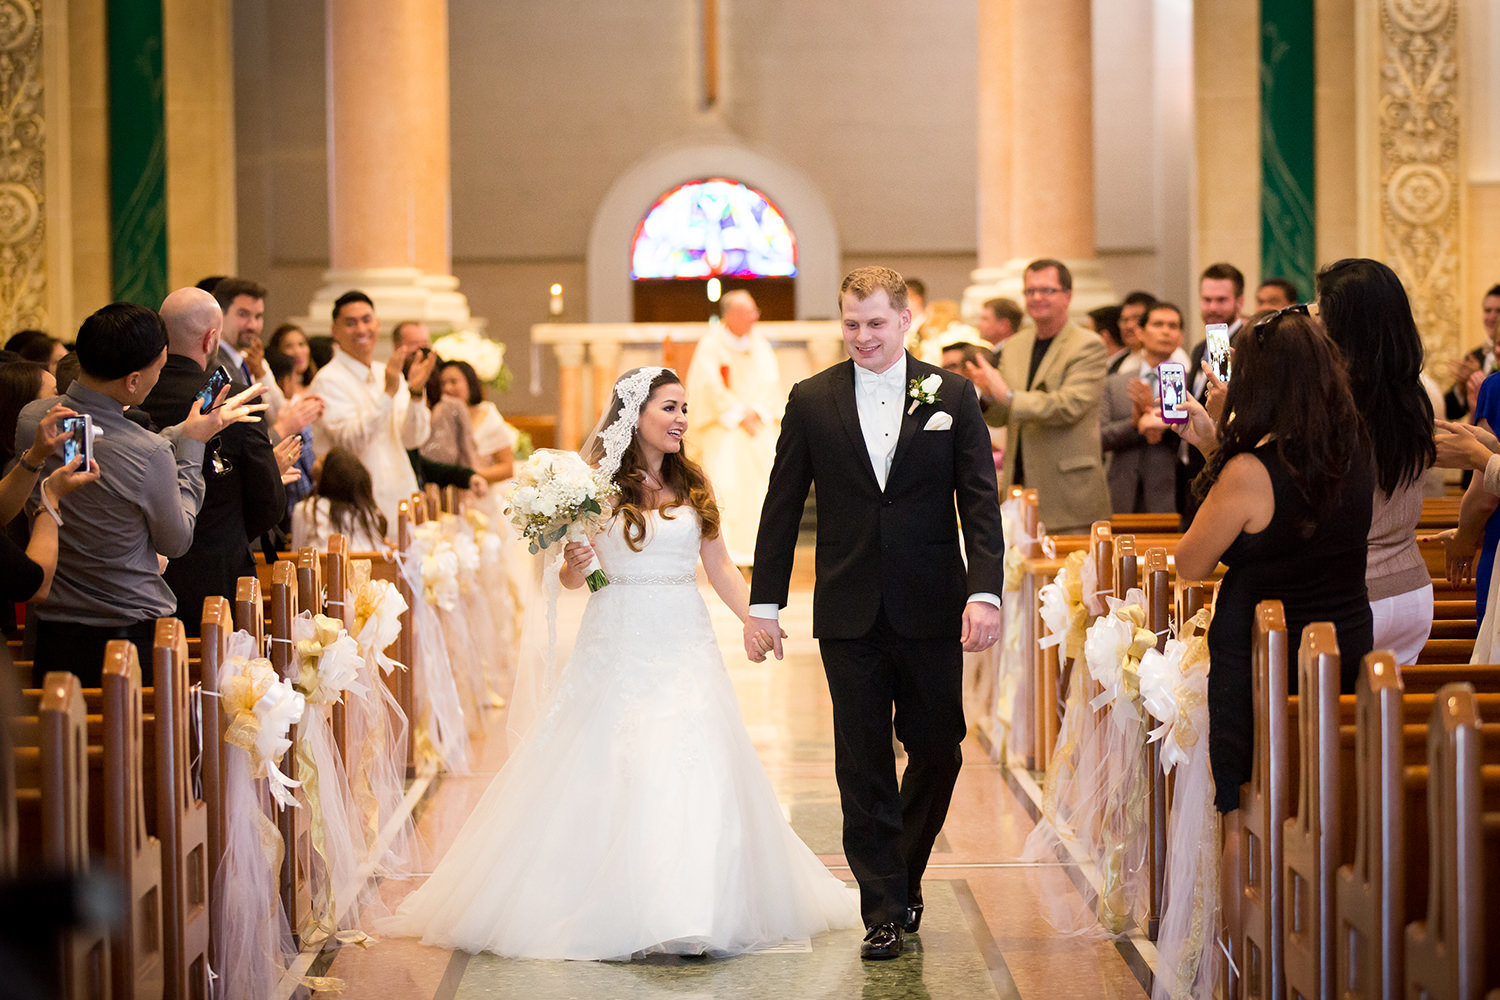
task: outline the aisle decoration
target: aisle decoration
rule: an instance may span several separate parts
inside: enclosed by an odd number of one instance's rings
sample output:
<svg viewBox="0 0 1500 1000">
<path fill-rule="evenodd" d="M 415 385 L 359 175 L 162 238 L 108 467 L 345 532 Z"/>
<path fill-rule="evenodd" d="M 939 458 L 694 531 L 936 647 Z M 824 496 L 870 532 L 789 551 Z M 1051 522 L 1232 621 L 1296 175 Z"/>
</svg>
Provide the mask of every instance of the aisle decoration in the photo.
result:
<svg viewBox="0 0 1500 1000">
<path fill-rule="evenodd" d="M 339 892 L 358 885 L 358 872 L 366 857 L 363 839 L 357 832 L 358 811 L 331 726 L 333 706 L 343 698 L 350 705 L 372 693 L 359 676 L 362 663 L 358 645 L 337 619 L 304 611 L 292 620 L 292 637 L 296 649 L 298 672 L 295 686 L 306 702 L 294 754 L 297 781 L 301 784 L 308 808 L 310 841 L 317 860 L 309 873 L 312 895 L 309 926 L 297 928 L 303 943 L 319 943 L 335 935 L 344 943 L 363 941 L 362 935 L 344 930 L 358 924 L 356 899 L 339 899 Z"/>
<path fill-rule="evenodd" d="M 226 728 L 225 824 L 223 857 L 215 874 L 212 901 L 221 932 L 215 939 L 214 965 L 225 996 L 232 1000 L 263 1000 L 273 993 L 296 953 L 277 886 L 286 846 L 270 814 L 272 808 L 298 807 L 291 791 L 300 784 L 280 771 L 280 762 L 291 745 L 288 730 L 302 718 L 305 698 L 256 650 L 254 639 L 245 631 L 234 633 L 218 679 Z"/>
<path fill-rule="evenodd" d="M 345 604 L 354 610 L 351 631 L 362 659 L 361 678 L 371 695 L 345 704 L 346 739 L 350 748 L 350 785 L 357 805 L 360 829 L 367 852 L 375 849 L 387 824 L 399 820 L 399 826 L 389 831 L 389 844 L 375 860 L 376 870 L 386 877 L 406 875 L 415 870 L 419 860 L 410 813 L 401 808 L 405 794 L 404 770 L 410 723 L 383 675 L 408 668 L 385 652 L 398 639 L 401 629 L 401 615 L 409 609 L 397 586 L 389 581 L 372 580 L 372 564 L 367 560 L 350 560 L 349 569 L 350 592 Z"/>
<path fill-rule="evenodd" d="M 1000 506 L 1005 542 L 1004 575 L 1000 638 L 995 647 L 994 703 L 995 735 L 992 746 L 995 759 L 1023 760 L 1030 754 L 1033 739 L 1031 709 L 1033 679 L 1022 644 L 1025 611 L 1020 596 L 1027 554 L 1040 542 L 1044 555 L 1055 555 L 1055 550 L 1042 525 L 1037 526 L 1037 537 L 1025 532 L 1021 497 L 1012 497 Z"/>
<path fill-rule="evenodd" d="M 1097 916 L 1108 933 L 1119 934 L 1131 921 L 1143 926 L 1150 899 L 1149 846 L 1149 776 L 1145 759 L 1146 721 L 1140 708 L 1139 669 L 1141 657 L 1156 648 L 1157 636 L 1145 627 L 1146 611 L 1143 591 L 1132 588 L 1123 600 L 1107 597 L 1109 613 L 1099 618 L 1089 630 L 1085 645 L 1085 658 L 1090 674 L 1100 690 L 1088 707 L 1107 716 L 1108 723 L 1097 728 L 1094 737 L 1101 742 L 1097 758 L 1106 765 L 1095 777 L 1100 786 L 1094 796 L 1103 818 L 1097 860 L 1101 881 Z"/>
<path fill-rule="evenodd" d="M 1201 609 L 1166 646 L 1162 654 L 1152 650 L 1143 657 L 1139 669 L 1141 697 L 1146 710 L 1158 723 L 1149 738 L 1161 744 L 1160 757 L 1164 775 L 1176 768 L 1168 830 L 1163 913 L 1159 927 L 1153 999 L 1158 1000 L 1187 1000 L 1214 995 L 1215 987 L 1222 982 L 1222 957 L 1218 944 L 1222 923 L 1219 876 L 1220 818 L 1213 801 L 1215 792 L 1208 751 L 1209 713 L 1207 699 L 1209 660 L 1206 634 L 1211 612 Z"/>
<path fill-rule="evenodd" d="M 528 542 L 533 555 L 560 541 L 582 541 L 601 527 L 611 502 L 617 494 L 617 487 L 590 468 L 577 453 L 540 448 L 517 469 L 514 489 L 505 510 L 506 516 Z M 585 574 L 589 590 L 595 593 L 609 582 L 595 559 Z M 603 433 L 608 434 L 622 423 L 618 422 Z M 624 426 L 628 433 L 634 426 Z"/>
<path fill-rule="evenodd" d="M 455 608 L 458 595 L 456 554 L 441 545 L 441 530 L 433 521 L 414 526 L 411 550 L 397 554 L 399 569 L 412 594 L 422 596 L 410 606 L 414 642 L 412 670 L 415 719 L 410 720 L 414 755 L 424 761 L 433 762 L 453 773 L 466 773 L 469 765 L 469 737 L 457 682 L 438 608 L 444 603 Z"/>
</svg>

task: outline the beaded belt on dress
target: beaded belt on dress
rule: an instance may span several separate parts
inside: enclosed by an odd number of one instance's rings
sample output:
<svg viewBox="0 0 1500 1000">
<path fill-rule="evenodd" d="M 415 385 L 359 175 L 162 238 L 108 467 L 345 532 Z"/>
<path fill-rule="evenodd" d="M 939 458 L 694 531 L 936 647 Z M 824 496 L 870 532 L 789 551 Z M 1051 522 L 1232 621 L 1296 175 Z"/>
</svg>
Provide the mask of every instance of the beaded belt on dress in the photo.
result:
<svg viewBox="0 0 1500 1000">
<path fill-rule="evenodd" d="M 636 585 L 697 585 L 696 573 L 676 574 L 619 574 L 609 573 L 608 578 L 611 584 Z"/>
</svg>

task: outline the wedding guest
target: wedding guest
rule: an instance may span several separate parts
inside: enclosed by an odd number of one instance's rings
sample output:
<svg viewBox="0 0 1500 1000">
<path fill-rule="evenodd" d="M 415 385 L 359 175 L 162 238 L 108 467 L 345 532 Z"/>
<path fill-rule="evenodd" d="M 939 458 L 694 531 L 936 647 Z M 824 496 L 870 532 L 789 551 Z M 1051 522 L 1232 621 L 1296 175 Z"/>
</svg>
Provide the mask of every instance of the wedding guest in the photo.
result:
<svg viewBox="0 0 1500 1000">
<path fill-rule="evenodd" d="M 68 388 L 81 371 L 76 352 L 71 350 L 58 361 L 54 374 L 56 382 L 56 390 L 59 395 L 67 392 Z"/>
<path fill-rule="evenodd" d="M 21 410 L 36 399 L 56 396 L 53 378 L 44 365 L 27 361 L 14 361 L 7 364 L 0 364 L 0 468 L 11 467 L 18 455 L 16 432 L 17 419 Z M 20 505 L 18 500 L 14 509 L 0 520 L 4 528 L 0 531 L 17 550 L 24 550 L 31 536 L 29 520 L 19 515 Z M 7 634 L 14 633 L 18 627 L 14 602 L 4 601 L 0 606 L 0 630 Z M 30 464 L 38 467 L 48 451 L 35 444 L 31 450 Z M 30 493 L 30 482 L 21 498 Z M 25 452 L 23 448 L 19 453 L 24 457 Z M 10 469 L 15 473 L 19 466 Z"/>
<path fill-rule="evenodd" d="M 1035 325 L 1005 341 L 987 391 L 995 399 L 997 415 L 1006 422 L 1007 445 L 1000 487 L 1002 496 L 1013 484 L 1037 488 L 1041 518 L 1051 532 L 1084 532 L 1093 521 L 1108 518 L 1110 509 L 1099 440 L 1099 407 L 1107 365 L 1106 352 L 1098 337 L 1068 319 L 1072 293 L 1072 274 L 1063 262 L 1045 258 L 1032 261 L 1023 272 L 1026 308 Z"/>
<path fill-rule="evenodd" d="M 171 558 L 162 576 L 178 600 L 175 613 L 191 636 L 198 632 L 204 598 L 214 595 L 234 600 L 238 578 L 256 572 L 250 542 L 279 523 L 286 511 L 286 498 L 277 459 L 261 419 L 232 424 L 210 441 L 203 464 L 204 491 L 188 551 Z M 173 291 L 162 303 L 160 314 L 168 334 L 168 356 L 157 382 L 141 405 L 158 428 L 179 424 L 202 405 L 198 395 L 210 378 L 209 368 L 216 368 L 223 315 L 214 297 L 193 286 Z"/>
<path fill-rule="evenodd" d="M 1149 292 L 1137 290 L 1128 294 L 1121 302 L 1119 324 L 1121 339 L 1132 352 L 1138 351 L 1140 346 L 1140 335 L 1146 312 L 1157 300 L 1156 296 Z M 1111 375 L 1120 368 L 1117 363 L 1111 370 Z"/>
<path fill-rule="evenodd" d="M 1446 415 L 1449 420 L 1463 419 L 1474 409 L 1480 386 L 1487 375 L 1496 370 L 1495 349 L 1500 340 L 1500 283 L 1486 290 L 1481 302 L 1481 316 L 1485 340 L 1453 364 L 1454 380 L 1444 398 Z"/>
<path fill-rule="evenodd" d="M 1172 359 L 1182 340 L 1182 312 L 1173 304 L 1158 302 L 1149 308 L 1140 338 L 1143 359 L 1136 371 L 1119 371 L 1107 379 L 1101 406 L 1101 446 L 1111 456 L 1107 474 L 1114 513 L 1168 513 L 1176 511 L 1176 469 L 1179 438 L 1174 428 L 1165 423 L 1160 411 L 1158 365 Z"/>
<path fill-rule="evenodd" d="M 8 634 L 15 630 L 14 604 L 47 599 L 57 565 L 60 518 L 59 511 L 62 497 L 99 478 L 97 462 L 83 469 L 81 454 L 57 468 L 38 485 L 38 479 L 44 462 L 70 434 L 60 428 L 61 420 L 74 414 L 70 408 L 59 406 L 54 408 L 38 423 L 35 438 L 0 480 L 0 522 L 20 521 L 23 504 L 36 488 L 42 504 L 18 543 L 9 533 L 0 533 L 0 597 L 8 619 L 3 630 Z"/>
<path fill-rule="evenodd" d="M 1120 325 L 1121 307 L 1112 305 L 1106 305 L 1090 310 L 1088 314 L 1094 330 L 1098 335 L 1107 352 L 1108 364 L 1106 371 L 1111 374 L 1119 370 L 1120 366 L 1131 353 L 1131 347 L 1124 340 Z"/>
<path fill-rule="evenodd" d="M 150 649 L 156 618 L 174 614 L 177 599 L 163 578 L 160 557 L 173 558 L 188 552 L 204 491 L 203 462 L 206 442 L 232 423 L 253 418 L 265 405 L 249 403 L 256 390 L 227 398 L 206 414 L 191 406 L 184 422 L 155 435 L 125 416 L 125 407 L 141 404 L 154 387 L 167 360 L 167 331 L 156 311 L 126 303 L 112 303 L 89 316 L 79 329 L 76 348 L 82 371 L 63 398 L 38 400 L 21 410 L 16 440 L 31 440 L 49 410 L 61 404 L 89 417 L 101 432 L 91 444 L 101 478 L 69 495 L 61 508 L 58 567 L 49 596 L 37 606 L 34 681 L 39 684 L 49 669 L 77 672 L 86 687 L 99 686 L 105 646 L 110 639 L 127 638 L 140 649 L 143 672 L 149 679 Z M 55 453 L 45 460 L 49 472 L 63 464 Z M 46 495 L 34 495 L 32 506 L 45 505 Z"/>
<path fill-rule="evenodd" d="M 770 342 L 755 327 L 760 315 L 756 302 L 747 290 L 728 291 L 721 300 L 722 322 L 707 331 L 696 349 L 686 377 L 686 389 L 693 403 L 688 410 L 690 451 L 702 464 L 716 491 L 724 540 L 737 566 L 753 564 L 755 540 L 785 403 L 779 365 Z"/>
<path fill-rule="evenodd" d="M 280 353 L 288 357 L 291 361 L 299 390 L 309 386 L 319 367 L 313 359 L 309 341 L 304 331 L 293 323 L 283 323 L 273 333 L 267 347 L 267 354 Z M 273 371 L 273 378 L 277 377 Z"/>
<path fill-rule="evenodd" d="M 429 383 L 428 396 L 433 409 L 433 433 L 422 449 L 424 456 L 447 462 L 444 456 L 453 456 L 452 461 L 459 462 L 458 456 L 467 454 L 475 471 L 489 483 L 498 483 L 510 478 L 514 470 L 514 449 L 517 438 L 515 431 L 502 417 L 494 403 L 484 399 L 482 385 L 474 368 L 467 361 L 443 361 Z M 450 404 L 459 407 L 467 414 L 467 420 L 451 420 L 449 429 L 440 428 L 439 407 Z M 472 440 L 462 445 L 455 438 L 466 427 Z"/>
<path fill-rule="evenodd" d="M 1024 313 L 1020 306 L 1009 298 L 997 297 L 985 301 L 982 306 L 976 323 L 976 327 L 981 337 L 997 350 L 1001 344 L 1019 330 L 1024 320 Z"/>
<path fill-rule="evenodd" d="M 394 523 L 399 503 L 419 488 L 407 451 L 421 446 L 430 434 L 430 414 L 423 395 L 436 361 L 431 354 L 416 359 L 403 379 L 402 372 L 410 350 L 398 347 L 379 372 L 373 365 L 374 348 L 380 334 L 380 324 L 370 297 L 355 289 L 338 297 L 332 309 L 333 331 L 339 349 L 328 365 L 319 369 L 309 389 L 324 400 L 325 410 L 313 426 L 315 447 L 320 456 L 336 445 L 354 453 L 370 472 L 377 504 L 389 523 Z"/>
<path fill-rule="evenodd" d="M 285 484 L 287 506 L 284 521 L 284 530 L 290 532 L 289 517 L 293 507 L 312 492 L 315 455 L 312 431 L 310 425 L 295 431 L 301 439 L 301 446 L 295 466 L 298 471 L 297 481 Z M 287 355 L 273 351 L 266 354 L 266 362 L 286 398 L 294 404 L 303 388 L 295 368 L 294 360 Z"/>
<path fill-rule="evenodd" d="M 55 372 L 56 364 L 69 352 L 61 340 L 42 331 L 33 329 L 21 331 L 11 337 L 6 343 L 5 348 L 19 354 L 22 359 L 41 364 L 51 372 Z"/>
<path fill-rule="evenodd" d="M 1200 316 L 1204 324 L 1223 324 L 1227 326 L 1231 345 L 1237 347 L 1239 335 L 1243 328 L 1244 274 L 1232 264 L 1219 262 L 1208 266 L 1200 276 Z M 1179 463 L 1177 483 L 1177 504 L 1184 532 L 1190 526 L 1198 508 L 1198 499 L 1191 486 L 1203 469 L 1204 460 L 1197 450 L 1184 444 L 1179 450 Z M 1206 344 L 1204 339 L 1194 347 L 1186 368 L 1190 394 L 1202 402 L 1207 398 L 1208 387 L 1202 365 Z"/>
<path fill-rule="evenodd" d="M 1208 640 L 1211 662 L 1208 682 L 1210 755 L 1219 812 L 1232 813 L 1240 807 L 1240 786 L 1250 778 L 1253 743 L 1250 653 L 1255 606 L 1270 598 L 1283 602 L 1289 635 L 1297 642 L 1310 621 L 1332 622 L 1337 630 L 1344 693 L 1352 692 L 1361 660 L 1372 647 L 1372 616 L 1365 586 L 1366 552 L 1376 478 L 1369 442 L 1349 388 L 1349 377 L 1338 351 L 1317 322 L 1299 312 L 1274 313 L 1240 337 L 1222 411 L 1215 423 L 1195 398 L 1186 399 L 1190 417 L 1182 436 L 1206 456 L 1205 470 L 1194 487 L 1202 500 L 1200 511 L 1178 545 L 1175 564 L 1181 580 L 1207 579 L 1221 561 L 1229 568 L 1218 589 Z M 1237 872 L 1239 852 L 1238 824 L 1225 822 L 1224 872 Z M 1296 692 L 1295 658 L 1289 676 L 1290 691 Z"/>
<path fill-rule="evenodd" d="M 1373 446 L 1377 482 L 1368 547 L 1366 581 L 1373 618 L 1374 647 L 1393 651 L 1399 664 L 1415 663 L 1429 635 L 1433 614 L 1433 592 L 1430 573 L 1417 544 L 1416 529 L 1422 513 L 1425 473 L 1435 460 L 1432 404 L 1420 377 L 1425 350 L 1402 282 L 1386 264 L 1370 259 L 1344 259 L 1325 266 L 1316 277 L 1319 316 L 1347 364 L 1354 402 Z"/>
<path fill-rule="evenodd" d="M 256 282 L 238 277 L 227 277 L 211 290 L 223 313 L 223 327 L 220 341 L 219 362 L 247 385 L 261 384 L 265 386 L 264 400 L 268 407 L 268 421 L 275 422 L 285 401 L 264 362 L 265 346 L 262 337 L 267 289 Z"/>
<path fill-rule="evenodd" d="M 1284 278 L 1272 277 L 1261 282 L 1257 289 L 1255 302 L 1256 312 L 1267 312 L 1287 308 L 1301 301 L 1300 292 L 1294 283 Z"/>
<path fill-rule="evenodd" d="M 292 546 L 295 551 L 310 546 L 326 551 L 329 538 L 334 534 L 344 535 L 348 539 L 350 552 L 384 552 L 390 547 L 387 538 L 389 523 L 376 504 L 369 472 L 354 453 L 336 446 L 322 458 L 314 492 L 296 505 L 292 513 Z"/>
</svg>

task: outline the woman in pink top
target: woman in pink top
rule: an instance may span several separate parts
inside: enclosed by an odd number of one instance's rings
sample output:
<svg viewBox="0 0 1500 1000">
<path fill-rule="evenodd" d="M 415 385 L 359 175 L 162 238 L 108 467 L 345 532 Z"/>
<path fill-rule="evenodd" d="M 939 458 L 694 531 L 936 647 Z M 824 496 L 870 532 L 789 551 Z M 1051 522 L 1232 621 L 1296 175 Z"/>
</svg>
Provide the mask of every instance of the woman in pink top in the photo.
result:
<svg viewBox="0 0 1500 1000">
<path fill-rule="evenodd" d="M 1422 510 L 1424 473 L 1435 461 L 1432 404 L 1420 381 L 1424 350 L 1404 287 L 1393 271 L 1382 262 L 1355 257 L 1330 263 L 1317 274 L 1318 309 L 1327 331 L 1345 356 L 1356 407 L 1364 419 L 1376 461 L 1376 486 L 1367 557 L 1366 578 L 1374 625 L 1374 649 L 1391 649 L 1400 665 L 1414 663 L 1430 633 L 1433 614 L 1433 590 L 1428 569 L 1417 546 L 1416 529 Z"/>
</svg>

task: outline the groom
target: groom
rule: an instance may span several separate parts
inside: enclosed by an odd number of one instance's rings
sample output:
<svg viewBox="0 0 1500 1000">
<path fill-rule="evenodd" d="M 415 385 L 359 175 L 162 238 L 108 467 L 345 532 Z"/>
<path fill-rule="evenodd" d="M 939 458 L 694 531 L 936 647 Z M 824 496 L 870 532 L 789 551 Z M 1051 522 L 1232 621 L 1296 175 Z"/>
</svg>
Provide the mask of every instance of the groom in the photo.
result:
<svg viewBox="0 0 1500 1000">
<path fill-rule="evenodd" d="M 782 655 L 778 610 L 786 604 L 797 534 L 810 483 L 815 484 L 818 513 L 814 622 L 833 703 L 837 779 L 844 813 L 844 851 L 860 887 L 867 960 L 900 955 L 904 934 L 918 931 L 922 913 L 921 879 L 958 775 L 966 729 L 961 698 L 962 652 L 986 650 L 998 637 L 1003 576 L 1003 538 L 990 441 L 973 387 L 962 377 L 916 360 L 903 349 L 911 318 L 904 278 L 888 268 L 866 266 L 844 277 L 839 298 L 844 343 L 851 359 L 793 386 L 787 404 L 758 533 L 745 646 L 752 661 Z M 906 749 L 909 763 L 898 788 L 891 734 L 893 707 L 896 734 Z"/>
</svg>

